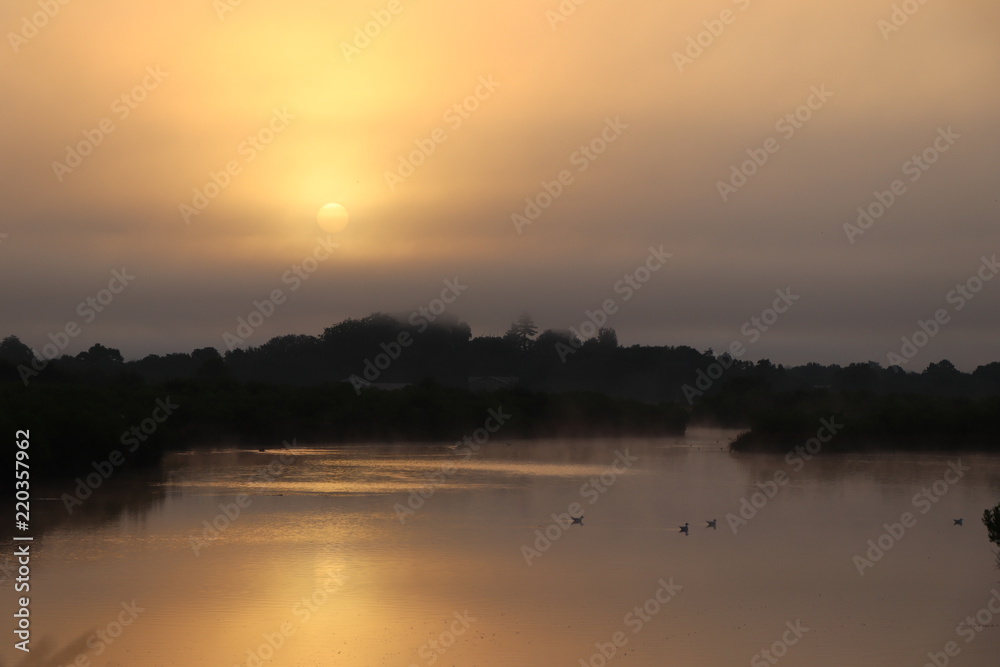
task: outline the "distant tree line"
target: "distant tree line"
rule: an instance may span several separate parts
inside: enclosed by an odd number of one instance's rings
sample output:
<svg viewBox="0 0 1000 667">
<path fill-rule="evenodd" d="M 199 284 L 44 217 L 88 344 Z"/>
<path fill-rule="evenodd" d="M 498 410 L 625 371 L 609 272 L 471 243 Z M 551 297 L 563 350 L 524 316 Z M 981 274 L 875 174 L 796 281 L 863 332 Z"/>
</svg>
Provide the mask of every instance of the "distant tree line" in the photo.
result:
<svg viewBox="0 0 1000 667">
<path fill-rule="evenodd" d="M 746 416 L 742 423 L 749 428 L 732 442 L 735 451 L 768 450 L 788 451 L 814 437 L 823 420 L 834 420 L 843 427 L 831 441 L 821 444 L 825 453 L 871 449 L 954 451 L 973 450 L 999 451 L 1000 443 L 996 436 L 996 419 L 1000 412 L 1000 396 L 964 397 L 909 394 L 876 394 L 866 391 L 833 391 L 825 389 L 782 392 L 762 392 L 753 397 L 744 395 L 748 400 L 739 408 Z M 725 394 L 725 402 L 731 405 L 738 403 L 741 396 L 735 392 Z M 704 414 L 714 414 L 712 404 L 702 407 Z"/>
<path fill-rule="evenodd" d="M 351 381 L 352 376 L 370 384 L 413 384 L 428 379 L 447 387 L 468 387 L 469 378 L 488 376 L 516 378 L 519 387 L 541 391 L 593 391 L 654 403 L 670 400 L 696 406 L 716 396 L 734 392 L 743 398 L 755 388 L 778 392 L 822 388 L 838 391 L 865 391 L 880 395 L 906 393 L 934 396 L 979 397 L 1000 395 L 1000 361 L 982 365 L 967 374 L 946 360 L 931 363 L 921 371 L 882 366 L 872 361 L 841 366 L 812 363 L 789 367 L 763 360 L 752 362 L 683 346 L 621 346 L 613 329 L 605 328 L 585 341 L 571 331 L 545 330 L 539 334 L 529 315 L 522 315 L 503 336 L 473 337 L 469 325 L 444 318 L 412 325 L 379 312 L 361 319 L 348 319 L 325 329 L 321 335 L 282 335 L 258 345 L 221 352 L 212 347 L 125 361 L 119 351 L 99 344 L 77 354 L 44 361 L 44 368 L 30 348 L 12 335 L 0 341 L 0 380 L 34 383 L 80 381 L 90 378 L 126 376 L 149 383 L 186 379 L 215 378 L 299 386 Z M 395 348 L 402 333 L 411 344 Z M 717 401 L 716 407 L 724 412 L 730 408 Z"/>
<path fill-rule="evenodd" d="M 314 441 L 450 440 L 477 426 L 488 410 L 501 405 L 515 415 L 502 437 L 653 435 L 682 432 L 691 420 L 750 429 L 736 444 L 737 449 L 785 446 L 812 435 L 820 418 L 836 415 L 848 425 L 828 451 L 877 443 L 894 447 L 955 446 L 995 442 L 995 416 L 1000 413 L 1000 363 L 988 363 L 967 374 L 946 361 L 932 363 L 920 372 L 868 363 L 784 367 L 765 360 L 750 362 L 684 346 L 621 346 L 613 329 L 604 328 L 585 341 L 574 331 L 539 331 L 527 313 L 518 318 L 504 335 L 473 337 L 467 324 L 443 318 L 413 325 L 381 313 L 328 326 L 321 335 L 280 335 L 258 346 L 221 352 L 211 347 L 126 361 L 118 350 L 98 344 L 78 354 L 43 360 L 13 335 L 0 341 L 0 424 L 11 433 L 27 424 L 37 425 L 32 446 L 37 462 L 55 472 L 73 472 L 128 444 L 127 465 L 155 462 L 166 449 L 218 442 L 272 444 L 291 437 Z M 151 419 L 158 401 L 168 398 L 180 407 L 161 423 Z M 475 386 L 473 378 L 493 380 Z"/>
<path fill-rule="evenodd" d="M 483 391 L 470 391 L 468 377 L 500 375 L 509 380 L 529 371 L 535 332 L 523 323 L 503 337 L 472 340 L 468 326 L 454 322 L 414 328 L 381 314 L 359 320 L 348 320 L 326 330 L 322 336 L 279 336 L 258 347 L 221 353 L 212 348 L 125 361 L 119 351 L 98 344 L 76 355 L 41 361 L 14 336 L 0 341 L 0 427 L 10 431 L 32 427 L 32 469 L 55 475 L 82 475 L 106 460 L 123 460 L 122 468 L 156 462 L 165 451 L 203 445 L 245 445 L 271 448 L 292 437 L 301 442 L 454 441 L 481 428 L 491 409 L 511 415 L 492 439 L 683 434 L 688 417 L 687 409 L 666 401 L 643 401 L 578 387 L 555 392 L 517 380 Z M 414 342 L 394 355 L 373 383 L 359 389 L 349 381 L 405 330 Z"/>
</svg>

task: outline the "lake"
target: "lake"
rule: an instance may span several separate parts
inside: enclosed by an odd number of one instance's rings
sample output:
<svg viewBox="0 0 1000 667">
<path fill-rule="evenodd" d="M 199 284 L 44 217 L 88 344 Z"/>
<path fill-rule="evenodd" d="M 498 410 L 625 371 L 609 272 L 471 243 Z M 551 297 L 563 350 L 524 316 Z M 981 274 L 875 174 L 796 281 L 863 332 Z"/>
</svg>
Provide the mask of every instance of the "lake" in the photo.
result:
<svg viewBox="0 0 1000 667">
<path fill-rule="evenodd" d="M 498 436 L 473 450 L 439 445 L 277 446 L 267 451 L 227 449 L 170 454 L 155 473 L 117 472 L 70 514 L 58 497 L 75 485 L 49 490 L 32 505 L 45 528 L 32 545 L 32 663 L 5 641 L 2 665 L 196 666 L 431 665 L 752 665 L 866 666 L 947 664 L 963 667 L 995 667 L 1000 648 L 1000 574 L 980 516 L 1000 500 L 1000 457 L 982 455 L 862 454 L 811 458 L 728 453 L 729 431 L 693 429 L 684 438 L 509 442 Z M 584 515 L 581 525 L 567 519 L 578 512 Z"/>
</svg>

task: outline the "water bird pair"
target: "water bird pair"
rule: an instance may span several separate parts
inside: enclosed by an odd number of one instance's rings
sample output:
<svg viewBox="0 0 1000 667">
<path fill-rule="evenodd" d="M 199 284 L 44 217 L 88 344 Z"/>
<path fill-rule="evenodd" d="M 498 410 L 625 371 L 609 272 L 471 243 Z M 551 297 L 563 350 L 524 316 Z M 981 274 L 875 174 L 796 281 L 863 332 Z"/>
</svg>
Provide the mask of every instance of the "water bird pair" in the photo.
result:
<svg viewBox="0 0 1000 667">
<path fill-rule="evenodd" d="M 687 521 L 685 524 L 679 527 L 679 532 L 689 536 L 689 524 Z M 706 520 L 707 527 L 714 529 L 718 528 L 717 527 L 717 518 L 712 520 Z"/>
</svg>

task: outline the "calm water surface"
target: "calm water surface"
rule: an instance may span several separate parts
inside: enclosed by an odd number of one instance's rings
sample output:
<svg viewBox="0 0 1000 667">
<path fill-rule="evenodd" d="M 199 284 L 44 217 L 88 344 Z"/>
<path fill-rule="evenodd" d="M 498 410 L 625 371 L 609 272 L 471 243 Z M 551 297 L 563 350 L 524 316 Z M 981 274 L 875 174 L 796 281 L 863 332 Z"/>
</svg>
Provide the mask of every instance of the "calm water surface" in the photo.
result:
<svg viewBox="0 0 1000 667">
<path fill-rule="evenodd" d="M 1000 457 L 961 456 L 962 475 L 946 472 L 957 457 L 906 454 L 827 457 L 792 466 L 779 456 L 729 454 L 722 446 L 732 433 L 699 429 L 682 439 L 514 443 L 490 442 L 469 458 L 443 445 L 300 447 L 288 453 L 227 450 L 171 455 L 159 475 L 115 477 L 70 515 L 58 500 L 41 501 L 50 527 L 36 539 L 32 564 L 33 662 L 23 662 L 8 640 L 0 651 L 4 665 L 186 666 L 439 665 L 675 665 L 688 667 L 774 664 L 824 666 L 923 665 L 953 641 L 952 666 L 995 667 L 1000 650 L 1000 619 L 987 606 L 1000 610 L 1000 577 L 980 515 L 1000 499 Z M 583 509 L 584 524 L 565 526 L 559 519 L 577 504 Z M 884 533 L 908 511 L 914 519 L 894 537 Z M 880 539 L 885 553 L 865 553 Z M 927 500 L 913 497 L 927 487 Z"/>
</svg>

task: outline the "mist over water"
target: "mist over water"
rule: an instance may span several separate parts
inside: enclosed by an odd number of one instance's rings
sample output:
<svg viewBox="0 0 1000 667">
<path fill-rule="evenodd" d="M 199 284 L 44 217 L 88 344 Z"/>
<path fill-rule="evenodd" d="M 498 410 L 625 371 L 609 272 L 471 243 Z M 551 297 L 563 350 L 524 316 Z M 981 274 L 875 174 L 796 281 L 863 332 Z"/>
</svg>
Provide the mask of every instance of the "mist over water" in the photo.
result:
<svg viewBox="0 0 1000 667">
<path fill-rule="evenodd" d="M 791 465 L 781 456 L 728 453 L 732 431 L 696 429 L 683 438 L 523 442 L 492 439 L 472 453 L 442 445 L 337 446 L 255 451 L 229 449 L 169 455 L 153 479 L 133 475 L 98 490 L 68 519 L 55 491 L 45 505 L 48 528 L 34 548 L 32 613 L 45 620 L 38 641 L 69 650 L 59 666 L 85 655 L 92 665 L 411 665 L 604 664 L 602 651 L 619 664 L 767 664 L 764 649 L 792 664 L 920 665 L 955 641 L 963 666 L 993 666 L 1000 642 L 995 623 L 959 625 L 986 608 L 1000 580 L 980 517 L 999 492 L 1000 457 L 963 455 L 954 474 L 956 457 L 904 454 L 827 456 Z M 3 646 L 3 664 L 21 664 L 9 645 Z M 899 534 L 903 513 L 914 518 Z M 582 526 L 565 517 L 581 515 Z"/>
</svg>

